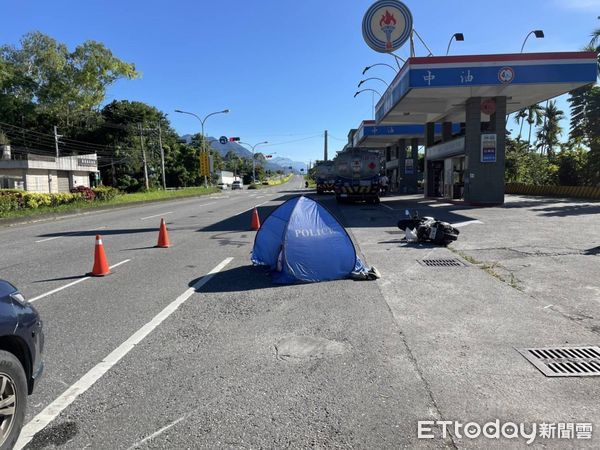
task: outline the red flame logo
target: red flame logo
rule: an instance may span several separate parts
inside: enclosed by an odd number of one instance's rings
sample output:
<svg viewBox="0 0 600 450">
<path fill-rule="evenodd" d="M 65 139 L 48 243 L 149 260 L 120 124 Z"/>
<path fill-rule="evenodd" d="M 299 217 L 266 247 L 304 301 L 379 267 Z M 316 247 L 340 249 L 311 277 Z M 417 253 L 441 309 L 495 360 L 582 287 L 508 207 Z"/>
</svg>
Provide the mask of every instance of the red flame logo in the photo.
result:
<svg viewBox="0 0 600 450">
<path fill-rule="evenodd" d="M 382 17 L 379 24 L 380 26 L 385 25 L 389 25 L 393 23 L 393 25 L 397 25 L 397 21 L 392 13 L 391 15 L 387 9 L 385 13 Z"/>
</svg>

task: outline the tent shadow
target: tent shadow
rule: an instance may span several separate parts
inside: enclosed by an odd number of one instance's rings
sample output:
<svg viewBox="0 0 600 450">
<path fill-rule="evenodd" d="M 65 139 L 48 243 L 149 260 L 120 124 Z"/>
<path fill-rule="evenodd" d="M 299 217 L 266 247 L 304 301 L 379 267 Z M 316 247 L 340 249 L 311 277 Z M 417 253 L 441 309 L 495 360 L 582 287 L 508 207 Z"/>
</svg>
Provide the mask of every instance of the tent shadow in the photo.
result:
<svg viewBox="0 0 600 450">
<path fill-rule="evenodd" d="M 214 275 L 212 279 L 195 292 L 212 293 L 219 293 L 249 291 L 279 287 L 283 285 L 276 285 L 272 283 L 268 268 L 263 266 L 256 266 L 248 265 L 234 268 L 220 272 Z M 199 277 L 189 282 L 188 286 L 192 287 L 204 277 Z"/>
</svg>

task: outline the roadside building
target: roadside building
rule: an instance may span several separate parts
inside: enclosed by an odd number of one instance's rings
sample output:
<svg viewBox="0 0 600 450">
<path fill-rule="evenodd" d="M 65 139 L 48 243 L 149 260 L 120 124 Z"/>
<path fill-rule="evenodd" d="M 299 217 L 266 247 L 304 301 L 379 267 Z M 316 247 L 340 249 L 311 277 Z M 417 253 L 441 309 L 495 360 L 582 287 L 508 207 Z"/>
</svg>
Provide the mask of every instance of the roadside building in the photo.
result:
<svg viewBox="0 0 600 450">
<path fill-rule="evenodd" d="M 0 189 L 22 189 L 30 192 L 49 193 L 69 192 L 73 188 L 80 186 L 93 187 L 98 179 L 98 167 L 97 154 L 93 153 L 58 157 L 42 154 L 37 154 L 31 151 L 6 145 L 2 147 L 2 155 L 0 161 Z"/>
</svg>

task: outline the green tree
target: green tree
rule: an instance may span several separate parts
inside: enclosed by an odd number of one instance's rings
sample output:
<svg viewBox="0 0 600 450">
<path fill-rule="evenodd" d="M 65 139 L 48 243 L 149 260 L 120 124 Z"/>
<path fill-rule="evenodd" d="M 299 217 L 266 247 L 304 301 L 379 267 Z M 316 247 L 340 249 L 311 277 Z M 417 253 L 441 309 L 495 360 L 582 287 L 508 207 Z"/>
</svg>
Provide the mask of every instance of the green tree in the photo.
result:
<svg viewBox="0 0 600 450">
<path fill-rule="evenodd" d="M 587 181 L 586 171 L 588 163 L 588 151 L 582 147 L 572 148 L 570 142 L 562 146 L 563 148 L 556 158 L 558 169 L 558 181 L 560 185 L 571 186 L 579 186 L 584 185 Z"/>
<path fill-rule="evenodd" d="M 556 107 L 556 101 L 549 101 L 546 106 L 542 110 L 543 118 L 543 124 L 537 132 L 537 144 L 541 154 L 546 153 L 551 160 L 555 156 L 554 148 L 559 144 L 559 137 L 562 132 L 560 121 L 564 119 L 564 112 Z"/>
<path fill-rule="evenodd" d="M 22 37 L 19 48 L 7 45 L 0 47 L 0 120 L 20 126 L 35 127 L 43 126 L 46 132 L 49 125 L 58 125 L 68 134 L 91 114 L 104 100 L 107 88 L 117 80 L 123 78 L 131 79 L 138 76 L 134 66 L 117 58 L 103 44 L 93 41 L 86 41 L 70 52 L 66 45 L 40 32 L 32 32 Z"/>
<path fill-rule="evenodd" d="M 526 120 L 529 125 L 528 144 L 528 149 L 532 148 L 531 147 L 531 138 L 532 130 L 533 126 L 540 126 L 542 123 L 543 115 L 543 111 L 540 105 L 536 104 L 526 108 L 527 114 Z"/>
<path fill-rule="evenodd" d="M 517 140 L 521 140 L 523 127 L 525 123 L 528 113 L 527 109 L 520 109 L 515 116 L 515 120 L 517 124 L 520 124 L 519 134 L 517 138 Z"/>
</svg>

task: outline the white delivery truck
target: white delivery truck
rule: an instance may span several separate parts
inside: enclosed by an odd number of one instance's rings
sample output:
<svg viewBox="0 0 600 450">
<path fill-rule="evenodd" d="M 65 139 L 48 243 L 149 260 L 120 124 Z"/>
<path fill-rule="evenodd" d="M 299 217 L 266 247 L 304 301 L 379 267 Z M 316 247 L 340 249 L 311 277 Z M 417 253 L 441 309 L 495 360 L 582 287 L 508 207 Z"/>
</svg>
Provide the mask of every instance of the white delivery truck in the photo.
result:
<svg viewBox="0 0 600 450">
<path fill-rule="evenodd" d="M 237 177 L 234 177 L 234 176 L 233 172 L 225 171 L 221 171 L 219 174 L 218 183 L 217 181 L 217 186 L 222 189 L 226 189 L 230 188 Z"/>
</svg>

